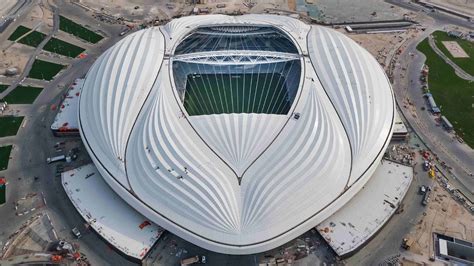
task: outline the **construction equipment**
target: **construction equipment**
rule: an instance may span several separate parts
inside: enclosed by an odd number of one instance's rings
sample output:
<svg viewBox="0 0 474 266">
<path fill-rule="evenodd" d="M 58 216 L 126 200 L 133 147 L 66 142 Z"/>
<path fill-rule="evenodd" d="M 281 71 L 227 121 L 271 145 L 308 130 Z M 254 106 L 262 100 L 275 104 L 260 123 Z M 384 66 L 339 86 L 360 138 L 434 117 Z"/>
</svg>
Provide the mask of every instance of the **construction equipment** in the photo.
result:
<svg viewBox="0 0 474 266">
<path fill-rule="evenodd" d="M 414 241 L 414 239 L 412 238 L 407 237 L 409 238 L 404 238 L 402 242 L 402 246 L 401 244 L 402 248 L 403 248 L 407 250 L 409 250 L 412 245 L 413 245 Z"/>
<path fill-rule="evenodd" d="M 426 193 L 427 189 L 427 187 L 423 185 L 421 187 L 420 185 L 419 193 L 420 195 L 424 195 Z"/>
<path fill-rule="evenodd" d="M 434 168 L 431 168 L 429 171 L 429 176 L 432 178 L 436 177 L 435 176 L 435 172 Z"/>
<path fill-rule="evenodd" d="M 60 255 L 52 255 L 51 258 L 51 262 L 56 263 L 60 263 L 62 261 L 63 257 Z"/>
<path fill-rule="evenodd" d="M 64 155 L 61 155 L 53 157 L 49 157 L 47 158 L 47 162 L 48 164 L 52 163 L 66 160 L 66 156 Z"/>
<path fill-rule="evenodd" d="M 428 171 L 430 167 L 429 162 L 426 160 L 425 159 L 423 166 L 424 171 Z"/>
<path fill-rule="evenodd" d="M 204 256 L 198 256 L 198 255 L 196 256 L 181 260 L 181 264 L 182 266 L 189 265 L 197 263 L 205 264 L 206 262 L 206 257 Z"/>
<path fill-rule="evenodd" d="M 426 206 L 430 201 L 430 195 L 431 189 L 429 186 L 425 193 L 423 197 L 422 204 L 424 206 Z"/>
</svg>

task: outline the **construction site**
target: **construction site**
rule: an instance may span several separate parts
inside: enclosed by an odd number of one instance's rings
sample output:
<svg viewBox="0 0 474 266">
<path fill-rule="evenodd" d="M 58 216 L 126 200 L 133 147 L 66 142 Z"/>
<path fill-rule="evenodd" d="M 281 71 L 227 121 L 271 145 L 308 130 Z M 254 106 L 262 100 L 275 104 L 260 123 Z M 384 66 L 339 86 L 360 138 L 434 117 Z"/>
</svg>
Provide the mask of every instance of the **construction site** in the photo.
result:
<svg viewBox="0 0 474 266">
<path fill-rule="evenodd" d="M 434 235 L 439 234 L 446 235 L 474 243 L 474 218 L 471 212 L 464 207 L 460 202 L 456 200 L 454 195 L 445 190 L 445 188 L 434 182 L 431 191 L 430 200 L 420 218 L 416 220 L 412 231 L 405 237 L 411 245 L 405 247 L 410 251 L 403 255 L 408 259 L 412 256 L 414 257 L 418 256 L 434 258 L 436 254 L 435 240 Z"/>
<path fill-rule="evenodd" d="M 280 0 L 276 1 L 220 0 L 174 0 L 168 1 L 140 0 L 20 1 L 7 0 L 0 3 L 1 22 L 0 89 L 1 117 L 21 117 L 17 135 L 0 137 L 0 146 L 12 145 L 8 168 L 0 172 L 1 187 L 6 203 L 0 205 L 0 215 L 4 217 L 0 232 L 0 265 L 17 264 L 138 265 L 179 265 L 185 263 L 205 263 L 209 265 L 306 265 L 323 264 L 366 265 L 446 265 L 453 261 L 462 265 L 473 264 L 474 222 L 474 198 L 471 184 L 473 152 L 456 132 L 457 123 L 447 118 L 435 95 L 429 94 L 428 76 L 431 68 L 425 65 L 425 58 L 415 46 L 435 31 L 461 33 L 466 36 L 473 31 L 474 4 L 473 0 L 379 1 Z M 111 190 L 93 164 L 79 136 L 78 106 L 85 75 L 95 60 L 111 46 L 140 29 L 164 25 L 175 18 L 208 14 L 271 14 L 295 18 L 310 24 L 329 27 L 347 36 L 369 51 L 383 68 L 392 85 L 397 111 L 391 143 L 385 151 L 384 159 L 371 180 L 352 202 L 309 231 L 278 248 L 249 256 L 230 256 L 209 251 L 168 232 L 133 209 Z M 454 41 L 442 41 L 438 48 L 448 51 L 450 59 L 469 59 L 468 51 Z M 60 28 L 60 21 L 64 26 L 68 20 L 77 31 Z M 438 103 L 439 113 L 434 114 L 429 98 Z M 26 92 L 32 88 L 40 88 L 36 93 Z M 97 37 L 97 42 L 88 38 Z"/>
<path fill-rule="evenodd" d="M 60 240 L 56 231 L 50 219 L 49 215 L 45 214 L 37 214 L 28 220 L 15 232 L 10 236 L 8 241 L 3 248 L 2 253 L 2 257 L 0 257 L 0 263 L 7 265 L 14 264 L 69 264 L 73 262 L 84 265 L 88 264 L 87 258 L 80 252 L 80 248 L 75 244 Z"/>
</svg>

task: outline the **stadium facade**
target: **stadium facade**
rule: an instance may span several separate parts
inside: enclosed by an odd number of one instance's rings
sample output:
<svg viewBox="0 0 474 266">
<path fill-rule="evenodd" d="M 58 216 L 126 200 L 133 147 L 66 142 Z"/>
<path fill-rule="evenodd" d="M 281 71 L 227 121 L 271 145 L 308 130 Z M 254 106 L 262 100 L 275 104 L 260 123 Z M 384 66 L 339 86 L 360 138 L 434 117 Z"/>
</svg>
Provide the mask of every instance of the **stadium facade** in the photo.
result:
<svg viewBox="0 0 474 266">
<path fill-rule="evenodd" d="M 126 37 L 99 57 L 86 76 L 79 104 L 79 123 L 81 136 L 95 164 L 109 186 L 132 207 L 149 219 L 175 234 L 206 249 L 229 254 L 249 254 L 269 250 L 285 243 L 316 226 L 351 200 L 370 178 L 380 162 L 392 134 L 395 113 L 394 100 L 389 82 L 382 68 L 367 51 L 339 32 L 321 26 L 311 26 L 291 17 L 267 15 L 245 15 L 241 16 L 208 15 L 178 18 L 163 26 L 141 30 Z"/>
</svg>

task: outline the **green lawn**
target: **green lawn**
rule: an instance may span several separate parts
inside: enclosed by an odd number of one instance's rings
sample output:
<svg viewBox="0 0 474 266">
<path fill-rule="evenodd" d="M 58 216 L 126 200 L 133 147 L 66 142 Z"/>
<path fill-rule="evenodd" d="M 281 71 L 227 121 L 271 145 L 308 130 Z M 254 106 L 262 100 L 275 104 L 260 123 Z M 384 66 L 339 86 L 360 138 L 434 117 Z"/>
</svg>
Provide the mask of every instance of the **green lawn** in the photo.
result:
<svg viewBox="0 0 474 266">
<path fill-rule="evenodd" d="M 46 37 L 46 35 L 42 33 L 37 31 L 33 31 L 18 41 L 20 43 L 34 47 L 37 47 Z"/>
<path fill-rule="evenodd" d="M 2 170 L 6 170 L 8 167 L 9 159 L 12 147 L 12 145 L 8 145 L 10 146 L 6 146 L 0 147 L 0 171 Z"/>
<path fill-rule="evenodd" d="M 463 39 L 451 37 L 445 32 L 441 31 L 435 31 L 433 34 L 436 45 L 441 51 L 455 63 L 465 71 L 471 75 L 474 75 L 474 43 Z M 456 41 L 463 49 L 469 56 L 469 58 L 454 58 L 451 54 L 446 48 L 441 41 Z"/>
<path fill-rule="evenodd" d="M 73 58 L 76 57 L 84 51 L 85 49 L 82 48 L 72 44 L 66 42 L 56 38 L 51 38 L 48 42 L 44 47 L 44 50 L 59 54 Z"/>
<path fill-rule="evenodd" d="M 4 117 L 0 117 L 0 137 L 11 136 L 12 136 L 16 135 L 19 128 L 23 120 L 23 117 L 5 116 Z"/>
<path fill-rule="evenodd" d="M 48 80 L 52 80 L 55 75 L 62 70 L 65 66 L 63 65 L 50 62 L 37 59 L 36 59 L 29 73 L 29 78 L 40 79 Z"/>
<path fill-rule="evenodd" d="M 103 39 L 103 36 L 100 35 L 88 29 L 81 25 L 76 23 L 73 21 L 62 16 L 60 16 L 60 30 L 67 32 L 90 43 L 96 43 Z"/>
<path fill-rule="evenodd" d="M 47 42 L 43 48 L 43 50 L 74 58 L 81 54 L 85 49 L 82 48 L 64 41 L 53 37 Z M 19 40 L 20 43 L 34 47 L 36 47 L 45 39 L 46 35 L 40 32 L 34 31 Z"/>
<path fill-rule="evenodd" d="M 9 85 L 4 84 L 0 84 L 0 93 L 1 93 L 6 90 L 9 86 Z"/>
<path fill-rule="evenodd" d="M 258 74 L 210 74 L 188 75 L 186 85 L 186 91 L 184 101 L 184 107 L 190 115 L 202 115 L 226 113 L 257 113 L 280 114 L 286 114 L 290 108 L 290 104 L 287 99 L 288 95 L 284 79 L 280 74 L 274 73 L 262 73 Z"/>
<path fill-rule="evenodd" d="M 34 102 L 34 101 L 41 92 L 43 88 L 24 86 L 17 86 L 14 90 L 9 93 L 4 99 L 6 101 L 10 104 L 30 104 Z"/>
<path fill-rule="evenodd" d="M 469 82 L 458 77 L 451 66 L 450 66 L 430 48 L 427 38 L 417 46 L 418 50 L 425 54 L 427 58 L 426 63 L 429 67 L 429 88 L 436 102 L 440 107 L 442 112 L 453 125 L 456 131 L 465 141 L 469 146 L 474 147 L 474 82 Z"/>
<path fill-rule="evenodd" d="M 16 41 L 17 39 L 25 34 L 30 31 L 31 31 L 31 29 L 21 25 L 19 26 L 18 26 L 16 30 L 9 36 L 8 40 L 12 41 Z"/>
</svg>

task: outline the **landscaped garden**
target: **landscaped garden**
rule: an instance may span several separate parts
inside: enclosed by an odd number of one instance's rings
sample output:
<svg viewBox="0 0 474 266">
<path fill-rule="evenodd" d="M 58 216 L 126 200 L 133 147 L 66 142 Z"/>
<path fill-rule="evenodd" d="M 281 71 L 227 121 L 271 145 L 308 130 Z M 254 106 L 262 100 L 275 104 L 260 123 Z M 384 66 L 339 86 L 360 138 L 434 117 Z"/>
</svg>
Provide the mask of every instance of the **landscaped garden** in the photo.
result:
<svg viewBox="0 0 474 266">
<path fill-rule="evenodd" d="M 2 116 L 4 117 L 0 117 L 0 137 L 12 136 L 16 135 L 19 128 L 23 120 L 23 117 L 9 116 Z"/>
<path fill-rule="evenodd" d="M 53 37 L 44 45 L 43 50 L 70 57 L 74 58 L 81 54 L 85 49 L 75 45 Z M 18 42 L 29 46 L 36 47 L 46 38 L 46 35 L 42 33 L 37 31 L 33 31 L 24 37 L 19 40 Z"/>
<path fill-rule="evenodd" d="M 0 93 L 1 93 L 6 90 L 9 86 L 9 85 L 4 84 L 0 84 Z"/>
<path fill-rule="evenodd" d="M 474 42 L 469 41 L 464 39 L 452 37 L 447 34 L 446 32 L 442 31 L 436 31 L 431 35 L 433 35 L 436 45 L 441 51 L 457 65 L 470 75 L 474 75 Z M 469 57 L 463 58 L 457 58 L 453 57 L 446 47 L 444 46 L 443 41 L 453 41 L 457 42 L 462 49 L 466 52 Z"/>
<path fill-rule="evenodd" d="M 17 39 L 30 31 L 31 31 L 31 29 L 21 25 L 19 26 L 18 26 L 16 30 L 9 36 L 8 40 L 12 41 L 16 41 Z"/>
<path fill-rule="evenodd" d="M 425 63 L 429 68 L 429 77 L 428 75 L 429 89 L 437 104 L 441 108 L 442 114 L 446 116 L 453 125 L 458 135 L 460 135 L 469 146 L 474 147 L 474 110 L 473 106 L 474 102 L 474 82 L 470 82 L 457 76 L 453 68 L 437 55 L 430 46 L 426 38 L 417 47 L 427 58 Z"/>
<path fill-rule="evenodd" d="M 8 167 L 9 159 L 12 147 L 12 145 L 7 145 L 9 146 L 4 146 L 0 147 L 0 171 L 2 170 L 6 170 Z"/>
<path fill-rule="evenodd" d="M 19 40 L 18 42 L 29 46 L 36 47 L 46 38 L 46 35 L 43 33 L 37 31 L 33 31 L 24 37 Z"/>
<path fill-rule="evenodd" d="M 100 35 L 71 20 L 66 18 L 62 16 L 60 16 L 60 30 L 71 34 L 75 36 L 88 42 L 95 43 L 96 43 L 103 39 L 103 36 Z"/>
<path fill-rule="evenodd" d="M 14 90 L 9 93 L 4 99 L 6 101 L 10 104 L 30 104 L 34 102 L 34 101 L 41 92 L 42 88 L 37 87 L 21 86 L 17 86 Z"/>
<path fill-rule="evenodd" d="M 76 57 L 84 51 L 85 51 L 85 49 L 61 40 L 56 38 L 51 38 L 46 44 L 43 48 L 44 50 L 59 54 L 73 58 Z"/>
<path fill-rule="evenodd" d="M 29 73 L 29 78 L 48 80 L 52 80 L 56 74 L 60 72 L 65 66 L 63 65 L 50 62 L 37 59 L 33 64 L 33 65 Z"/>
</svg>

